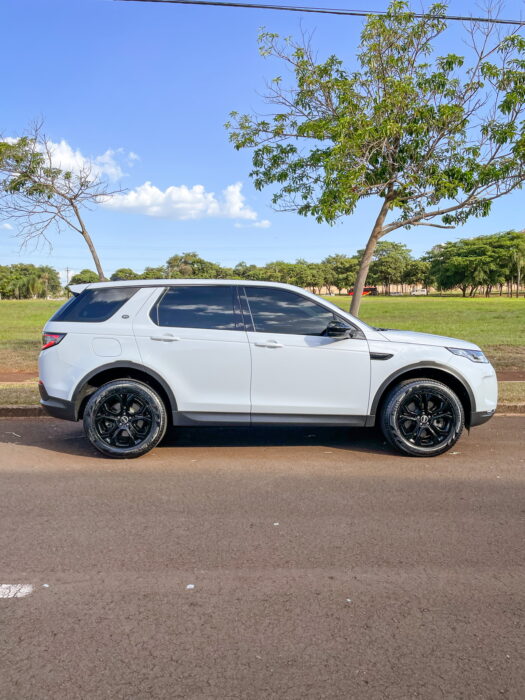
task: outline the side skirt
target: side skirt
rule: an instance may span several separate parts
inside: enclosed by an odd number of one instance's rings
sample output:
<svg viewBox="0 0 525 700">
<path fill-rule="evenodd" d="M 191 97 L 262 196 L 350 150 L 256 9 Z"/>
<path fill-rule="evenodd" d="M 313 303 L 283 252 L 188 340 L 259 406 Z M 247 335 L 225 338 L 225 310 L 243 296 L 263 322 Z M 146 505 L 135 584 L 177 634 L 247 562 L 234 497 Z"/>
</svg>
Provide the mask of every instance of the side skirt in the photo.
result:
<svg viewBox="0 0 525 700">
<path fill-rule="evenodd" d="M 323 426 L 338 426 L 361 427 L 368 425 L 369 416 L 322 415 L 296 414 L 261 414 L 206 412 L 195 412 L 173 411 L 173 426 L 231 426 L 242 425 L 246 426 L 255 425 L 285 425 L 308 426 L 314 425 Z"/>
</svg>

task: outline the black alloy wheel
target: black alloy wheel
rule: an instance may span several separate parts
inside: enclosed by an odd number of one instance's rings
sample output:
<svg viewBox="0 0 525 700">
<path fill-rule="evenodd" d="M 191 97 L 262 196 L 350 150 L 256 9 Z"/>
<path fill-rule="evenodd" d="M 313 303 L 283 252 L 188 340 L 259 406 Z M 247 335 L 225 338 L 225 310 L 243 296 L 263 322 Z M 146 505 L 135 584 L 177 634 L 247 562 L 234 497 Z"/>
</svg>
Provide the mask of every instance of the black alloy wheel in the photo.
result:
<svg viewBox="0 0 525 700">
<path fill-rule="evenodd" d="M 390 393 L 383 406 L 381 418 L 381 425 L 384 435 L 391 444 L 403 452 L 415 456 L 435 456 L 448 450 L 458 441 L 464 426 L 464 410 L 458 397 L 448 386 L 438 381 L 427 379 L 416 379 L 404 382 L 396 386 Z"/>
<path fill-rule="evenodd" d="M 417 446 L 430 447 L 438 445 L 448 438 L 454 429 L 454 409 L 449 399 L 437 390 L 429 390 L 421 389 L 408 396 L 400 405 L 397 420 L 400 432 L 405 439 Z"/>
<path fill-rule="evenodd" d="M 99 405 L 94 416 L 95 427 L 100 438 L 113 447 L 130 447 L 138 445 L 145 440 L 151 429 L 153 422 L 153 416 L 147 402 L 136 392 L 121 389 L 113 392 L 103 403 Z"/>
<path fill-rule="evenodd" d="M 96 449 L 111 457 L 138 457 L 152 449 L 162 438 L 165 432 L 167 423 L 165 406 L 156 392 L 144 383 L 134 380 L 117 380 L 101 386 L 90 398 L 84 413 L 84 426 L 87 437 Z"/>
</svg>

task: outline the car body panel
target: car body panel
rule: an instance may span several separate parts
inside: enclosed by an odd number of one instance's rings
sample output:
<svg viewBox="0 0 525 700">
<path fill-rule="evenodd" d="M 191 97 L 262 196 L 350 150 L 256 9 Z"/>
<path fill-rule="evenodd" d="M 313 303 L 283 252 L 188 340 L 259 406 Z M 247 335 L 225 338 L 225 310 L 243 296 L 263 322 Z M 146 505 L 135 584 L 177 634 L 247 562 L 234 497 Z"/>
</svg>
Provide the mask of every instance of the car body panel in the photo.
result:
<svg viewBox="0 0 525 700">
<path fill-rule="evenodd" d="M 370 354 L 367 340 L 358 338 L 339 339 L 317 336 L 249 332 L 252 357 L 252 372 L 251 393 L 252 413 L 342 415 L 366 415 L 370 388 Z"/>
<path fill-rule="evenodd" d="M 107 321 L 94 323 L 78 322 L 48 321 L 44 328 L 45 332 L 66 333 L 65 338 L 57 345 L 41 352 L 39 356 L 39 376 L 44 382 L 48 394 L 59 399 L 71 400 L 78 384 L 84 376 L 103 364 L 113 361 L 122 363 L 126 361 L 137 364 L 141 362 L 138 346 L 133 330 L 133 318 L 138 311 L 156 292 L 153 288 L 140 289 Z M 112 348 L 109 355 L 105 353 L 103 348 Z"/>
<path fill-rule="evenodd" d="M 246 330 L 222 330 L 157 326 L 150 317 L 150 310 L 165 288 L 159 288 L 148 304 L 137 313 L 133 322 L 133 331 L 137 341 L 142 365 L 153 368 L 168 382 L 176 398 L 178 409 L 185 412 L 211 412 L 250 413 L 250 401 L 251 356 Z"/>
<path fill-rule="evenodd" d="M 390 341 L 405 344 L 411 344 L 425 346 L 452 347 L 479 350 L 479 347 L 473 343 L 455 338 L 444 336 L 406 330 L 390 329 L 380 329 L 379 331 L 384 338 Z"/>
</svg>

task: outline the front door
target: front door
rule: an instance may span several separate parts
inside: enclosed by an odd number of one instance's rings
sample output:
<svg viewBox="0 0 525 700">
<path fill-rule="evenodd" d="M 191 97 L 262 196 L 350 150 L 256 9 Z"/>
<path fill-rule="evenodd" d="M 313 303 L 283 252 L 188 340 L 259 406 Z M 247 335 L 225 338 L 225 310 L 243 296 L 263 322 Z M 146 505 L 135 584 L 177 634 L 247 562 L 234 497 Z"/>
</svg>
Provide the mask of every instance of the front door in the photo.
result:
<svg viewBox="0 0 525 700">
<path fill-rule="evenodd" d="M 269 417 L 276 414 L 287 414 L 298 417 L 311 415 L 364 417 L 367 413 L 370 379 L 370 357 L 368 343 L 359 329 L 356 338 L 336 339 L 324 335 L 329 322 L 336 319 L 336 314 L 326 307 L 307 297 L 289 290 L 269 287 L 245 286 L 245 293 L 254 327 L 248 334 L 252 355 L 252 377 L 251 388 L 252 420 L 257 421 L 257 415 Z"/>
</svg>

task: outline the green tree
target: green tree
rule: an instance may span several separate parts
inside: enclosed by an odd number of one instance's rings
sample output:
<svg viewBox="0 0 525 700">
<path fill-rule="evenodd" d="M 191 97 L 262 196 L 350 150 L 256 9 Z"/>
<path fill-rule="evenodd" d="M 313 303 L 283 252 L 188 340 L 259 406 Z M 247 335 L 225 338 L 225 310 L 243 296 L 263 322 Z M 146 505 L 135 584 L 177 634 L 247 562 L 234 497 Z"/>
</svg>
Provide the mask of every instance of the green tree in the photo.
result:
<svg viewBox="0 0 525 700">
<path fill-rule="evenodd" d="M 257 266 L 252 264 L 248 265 L 245 261 L 241 261 L 236 264 L 232 271 L 232 273 L 235 278 L 247 279 L 260 279 L 260 270 Z"/>
<path fill-rule="evenodd" d="M 295 264 L 278 260 L 266 264 L 263 271 L 264 276 L 264 280 L 290 284 L 294 282 L 295 276 Z"/>
<path fill-rule="evenodd" d="M 140 278 L 145 279 L 164 279 L 168 277 L 167 271 L 164 266 L 159 266 L 157 267 L 146 267 L 143 272 Z"/>
<path fill-rule="evenodd" d="M 83 269 L 78 273 L 72 276 L 71 280 L 69 281 L 69 285 L 88 283 L 91 283 L 100 281 L 99 277 L 96 272 L 88 269 Z"/>
<path fill-rule="evenodd" d="M 493 286 L 504 280 L 505 270 L 501 263 L 501 256 L 488 236 L 469 239 L 465 239 L 436 246 L 425 256 L 429 262 L 431 273 L 435 279 L 438 289 L 447 290 L 458 288 L 462 291 L 463 296 L 474 296 L 480 287 L 485 287 L 488 295 Z"/>
<path fill-rule="evenodd" d="M 56 269 L 50 266 L 38 266 L 38 274 L 41 282 L 44 298 L 48 298 L 50 296 L 56 296 L 62 293 L 62 287 L 59 275 Z"/>
<path fill-rule="evenodd" d="M 5 298 L 23 299 L 32 298 L 47 298 L 52 295 L 57 295 L 61 293 L 61 286 L 58 272 L 53 268 L 49 266 L 36 266 L 31 264 L 20 263 L 9 266 L 0 266 L 0 297 Z"/>
<path fill-rule="evenodd" d="M 140 275 L 129 268 L 119 268 L 111 275 L 110 279 L 111 281 L 132 280 L 140 279 Z"/>
<path fill-rule="evenodd" d="M 277 185 L 273 206 L 330 223 L 353 212 L 362 199 L 376 197 L 378 210 L 359 267 L 351 309 L 357 315 L 370 263 L 379 240 L 396 229 L 417 226 L 454 227 L 472 217 L 488 216 L 492 201 L 522 186 L 525 176 L 525 39 L 514 33 L 501 38 L 494 26 L 471 24 L 469 40 L 473 48 L 467 59 L 452 53 L 435 58 L 433 43 L 446 29 L 446 4 L 433 4 L 424 16 L 416 17 L 404 1 L 394 0 L 384 15 L 368 17 L 361 35 L 357 70 L 347 70 L 335 55 L 318 64 L 310 44 L 278 39 L 278 35 L 264 32 L 260 38 L 261 55 L 276 58 L 294 72 L 291 86 L 277 76 L 270 85 L 266 98 L 273 106 L 273 116 L 263 117 L 233 113 L 227 127 L 236 149 L 253 148 L 253 177 L 256 189 Z"/>
<path fill-rule="evenodd" d="M 178 254 L 170 257 L 166 263 L 169 278 L 189 278 L 212 279 L 220 278 L 221 272 L 221 267 L 217 264 L 206 260 L 202 258 L 195 252 L 189 252 Z"/>
<path fill-rule="evenodd" d="M 420 284 L 427 288 L 433 284 L 433 278 L 430 271 L 430 263 L 428 260 L 416 259 L 409 262 L 402 276 L 402 282 L 410 286 L 415 286 Z"/>
<path fill-rule="evenodd" d="M 357 257 L 351 257 L 341 254 L 335 254 L 325 258 L 322 262 L 326 270 L 326 284 L 328 287 L 335 286 L 340 295 L 343 289 L 348 289 L 354 285 L 359 263 Z"/>
<path fill-rule="evenodd" d="M 294 269 L 295 276 L 294 283 L 299 286 L 310 289 L 314 292 L 320 293 L 323 286 L 326 286 L 327 273 L 326 267 L 321 263 L 313 263 L 299 258 L 295 264 Z"/>
<path fill-rule="evenodd" d="M 82 210 L 106 200 L 113 194 L 87 162 L 78 172 L 57 167 L 48 141 L 38 125 L 27 135 L 15 140 L 0 140 L 0 217 L 15 223 L 22 247 L 31 241 L 45 241 L 50 245 L 48 234 L 52 231 L 60 232 L 65 229 L 70 229 L 80 234 L 88 246 L 100 280 L 105 279 L 102 267 L 95 246 L 84 221 Z"/>
<path fill-rule="evenodd" d="M 402 283 L 405 272 L 412 259 L 409 250 L 406 245 L 400 243 L 389 241 L 380 241 L 377 245 L 373 255 L 370 267 L 370 275 L 371 281 L 377 284 L 381 284 L 388 293 L 390 292 L 390 285 Z M 361 258 L 365 251 L 358 251 L 358 254 Z"/>
<path fill-rule="evenodd" d="M 516 285 L 516 296 L 518 297 L 520 292 L 522 279 L 525 268 L 525 231 L 509 231 L 503 233 L 495 234 L 486 238 L 490 241 L 490 245 L 495 249 L 502 278 L 508 285 L 509 294 L 512 296 L 512 289 L 514 282 Z"/>
</svg>

